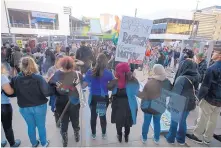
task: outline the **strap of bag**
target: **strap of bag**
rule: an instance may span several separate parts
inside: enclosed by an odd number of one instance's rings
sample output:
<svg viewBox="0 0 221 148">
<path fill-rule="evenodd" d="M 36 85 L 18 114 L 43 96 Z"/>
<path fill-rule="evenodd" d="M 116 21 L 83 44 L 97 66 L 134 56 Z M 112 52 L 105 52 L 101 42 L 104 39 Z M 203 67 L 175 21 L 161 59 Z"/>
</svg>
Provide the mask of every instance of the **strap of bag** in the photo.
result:
<svg viewBox="0 0 221 148">
<path fill-rule="evenodd" d="M 195 92 L 196 90 L 192 82 L 188 77 L 184 76 L 190 83 L 192 85 L 193 89 L 193 91 L 196 101 L 200 101 L 199 100 Z"/>
</svg>

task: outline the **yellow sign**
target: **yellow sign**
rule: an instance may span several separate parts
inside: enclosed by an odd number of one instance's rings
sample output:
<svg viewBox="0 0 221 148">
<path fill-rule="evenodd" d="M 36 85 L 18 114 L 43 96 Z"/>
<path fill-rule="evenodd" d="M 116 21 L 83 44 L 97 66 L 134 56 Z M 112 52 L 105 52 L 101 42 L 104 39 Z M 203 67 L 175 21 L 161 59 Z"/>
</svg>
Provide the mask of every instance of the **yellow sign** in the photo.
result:
<svg viewBox="0 0 221 148">
<path fill-rule="evenodd" d="M 16 40 L 17 45 L 21 48 L 22 48 L 23 42 L 22 44 L 22 40 Z"/>
<path fill-rule="evenodd" d="M 172 23 L 168 23 L 166 33 L 173 34 L 189 34 L 189 32 L 190 32 L 192 28 L 191 29 L 191 25 L 187 24 L 180 24 Z"/>
</svg>

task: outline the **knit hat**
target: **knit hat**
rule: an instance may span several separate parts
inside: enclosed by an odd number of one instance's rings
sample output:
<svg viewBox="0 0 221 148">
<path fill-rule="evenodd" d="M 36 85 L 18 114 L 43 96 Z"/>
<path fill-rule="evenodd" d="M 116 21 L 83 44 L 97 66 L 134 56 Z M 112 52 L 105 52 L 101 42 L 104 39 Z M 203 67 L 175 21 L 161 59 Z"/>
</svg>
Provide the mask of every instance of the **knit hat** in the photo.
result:
<svg viewBox="0 0 221 148">
<path fill-rule="evenodd" d="M 205 58 L 204 53 L 198 53 L 196 56 L 199 58 L 204 58 L 204 56 Z"/>
<path fill-rule="evenodd" d="M 215 41 L 214 44 L 214 50 L 217 51 L 221 52 L 221 41 Z"/>
<path fill-rule="evenodd" d="M 164 68 L 161 64 L 155 64 L 153 67 L 153 75 L 154 76 L 150 77 L 160 81 L 164 81 L 166 78 L 166 72 Z"/>
</svg>

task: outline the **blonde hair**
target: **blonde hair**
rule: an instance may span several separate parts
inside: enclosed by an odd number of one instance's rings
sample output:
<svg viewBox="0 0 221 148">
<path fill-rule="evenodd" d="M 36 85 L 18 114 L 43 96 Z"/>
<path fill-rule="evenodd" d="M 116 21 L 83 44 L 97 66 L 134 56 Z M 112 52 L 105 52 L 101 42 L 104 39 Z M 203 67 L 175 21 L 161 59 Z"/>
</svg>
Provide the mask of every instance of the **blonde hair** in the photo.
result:
<svg viewBox="0 0 221 148">
<path fill-rule="evenodd" d="M 21 71 L 26 75 L 30 75 L 34 73 L 38 73 L 39 71 L 38 72 L 38 67 L 33 58 L 28 56 L 26 57 L 24 57 L 21 59 L 20 66 Z"/>
<path fill-rule="evenodd" d="M 1 64 L 1 74 L 6 75 L 8 75 L 8 72 L 5 65 L 3 64 Z"/>
</svg>

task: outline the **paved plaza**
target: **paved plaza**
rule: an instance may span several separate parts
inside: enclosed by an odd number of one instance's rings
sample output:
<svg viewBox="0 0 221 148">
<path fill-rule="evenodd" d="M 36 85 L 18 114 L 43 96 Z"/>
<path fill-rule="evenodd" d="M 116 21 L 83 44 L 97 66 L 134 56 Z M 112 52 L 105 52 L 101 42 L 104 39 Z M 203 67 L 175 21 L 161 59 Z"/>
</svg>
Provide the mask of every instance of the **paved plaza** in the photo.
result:
<svg viewBox="0 0 221 148">
<path fill-rule="evenodd" d="M 68 135 L 69 139 L 68 146 L 71 147 L 83 147 L 87 146 L 96 147 L 166 147 L 179 146 L 178 144 L 172 145 L 168 144 L 162 134 L 159 145 L 155 145 L 152 139 L 153 130 L 150 126 L 150 128 L 148 136 L 148 140 L 146 144 L 143 144 L 140 139 L 141 132 L 143 120 L 143 113 L 139 108 L 137 119 L 137 124 L 131 128 L 131 131 L 128 144 L 124 142 L 119 143 L 116 136 L 116 129 L 115 124 L 111 124 L 111 108 L 109 105 L 107 112 L 107 139 L 102 139 L 101 135 L 100 122 L 98 118 L 97 123 L 97 140 L 92 140 L 90 136 L 91 132 L 90 125 L 90 111 L 87 105 L 86 107 L 82 108 L 80 114 L 80 123 L 81 131 L 80 133 L 81 137 L 81 141 L 78 143 L 75 142 L 74 137 L 74 133 L 71 124 L 69 124 Z M 21 147 L 27 147 L 31 146 L 28 136 L 26 123 L 20 114 L 16 98 L 12 98 L 11 101 L 13 108 L 13 126 L 15 137 L 21 139 L 22 142 Z M 47 117 L 46 120 L 47 136 L 50 141 L 50 147 L 62 147 L 61 138 L 59 128 L 56 128 L 53 114 L 50 109 L 50 107 L 48 107 Z M 191 112 L 188 118 L 188 124 L 191 128 L 194 124 L 194 122 L 197 117 L 197 109 L 196 111 Z M 205 145 L 199 145 L 194 143 L 187 139 L 185 147 L 208 147 Z M 221 147 L 221 143 L 217 140 L 213 139 L 209 147 Z M 221 118 L 219 118 L 215 132 L 217 134 L 221 134 Z M 144 76 L 142 72 L 139 71 L 135 73 L 139 80 L 145 80 L 147 76 Z M 6 138 L 5 137 L 2 129 L 2 139 Z M 87 96 L 88 94 L 88 90 L 85 94 Z M 188 131 L 191 132 L 191 130 Z"/>
</svg>

